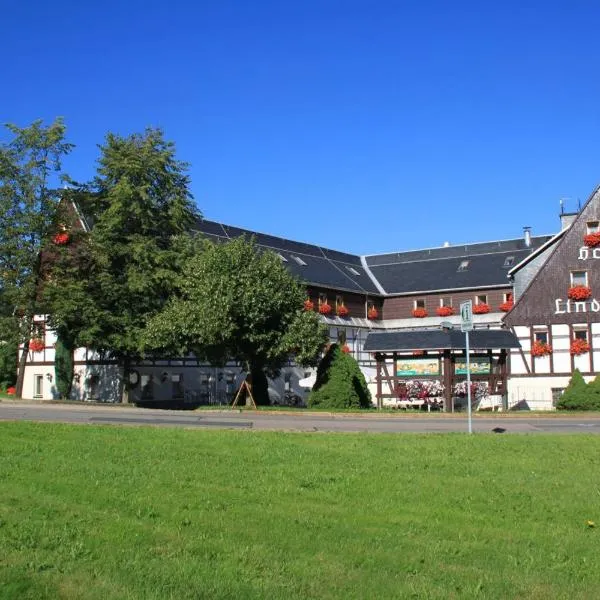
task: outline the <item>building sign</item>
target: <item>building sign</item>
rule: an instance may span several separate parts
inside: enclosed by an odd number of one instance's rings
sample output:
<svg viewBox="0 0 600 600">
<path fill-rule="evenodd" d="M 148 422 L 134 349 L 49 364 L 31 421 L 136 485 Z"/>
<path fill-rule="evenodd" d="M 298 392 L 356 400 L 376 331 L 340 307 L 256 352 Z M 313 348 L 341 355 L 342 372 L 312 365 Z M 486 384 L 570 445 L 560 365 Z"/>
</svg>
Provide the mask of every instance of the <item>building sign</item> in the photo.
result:
<svg viewBox="0 0 600 600">
<path fill-rule="evenodd" d="M 423 376 L 427 375 L 436 376 L 440 376 L 440 361 L 434 358 L 405 358 L 396 360 L 396 375 L 400 377 L 408 377 Z"/>
<path fill-rule="evenodd" d="M 470 357 L 470 373 L 473 375 L 486 374 L 490 374 L 490 361 L 489 357 Z M 457 359 L 455 362 L 455 375 L 467 375 L 467 370 L 466 359 Z"/>
</svg>

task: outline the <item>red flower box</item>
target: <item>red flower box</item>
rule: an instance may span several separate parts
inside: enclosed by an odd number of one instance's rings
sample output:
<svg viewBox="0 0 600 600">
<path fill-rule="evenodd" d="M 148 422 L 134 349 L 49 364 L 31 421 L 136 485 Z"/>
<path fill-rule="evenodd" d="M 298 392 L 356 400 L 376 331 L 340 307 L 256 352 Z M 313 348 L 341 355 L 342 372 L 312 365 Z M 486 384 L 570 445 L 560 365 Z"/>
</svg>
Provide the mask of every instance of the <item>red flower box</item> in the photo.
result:
<svg viewBox="0 0 600 600">
<path fill-rule="evenodd" d="M 441 306 L 436 309 L 436 314 L 441 317 L 445 317 L 450 316 L 454 314 L 454 310 L 452 307 L 448 306 Z"/>
<path fill-rule="evenodd" d="M 53 242 L 57 245 L 66 245 L 69 241 L 69 234 L 66 232 L 61 232 L 56 234 L 53 238 Z"/>
<path fill-rule="evenodd" d="M 370 319 L 374 320 L 378 319 L 379 315 L 378 310 L 374 307 L 372 307 L 368 309 L 367 314 L 367 318 Z"/>
<path fill-rule="evenodd" d="M 585 340 L 579 339 L 575 339 L 571 342 L 570 351 L 570 355 L 578 355 L 586 353 L 590 351 L 590 347 L 589 343 Z"/>
<path fill-rule="evenodd" d="M 489 304 L 485 303 L 478 303 L 480 304 L 475 304 L 472 309 L 473 314 L 485 314 L 490 312 L 490 308 Z"/>
<path fill-rule="evenodd" d="M 532 347 L 531 352 L 532 356 L 543 356 L 548 355 L 552 353 L 552 348 L 549 344 L 539 341 L 535 341 Z"/>
<path fill-rule="evenodd" d="M 513 308 L 514 304 L 513 300 L 508 300 L 508 301 L 501 303 L 499 306 L 500 311 L 504 312 L 508 312 Z"/>
<path fill-rule="evenodd" d="M 338 306 L 336 311 L 338 316 L 343 317 L 347 317 L 349 314 L 349 309 L 343 305 L 339 305 L 341 306 Z"/>
<path fill-rule="evenodd" d="M 600 232 L 595 232 L 597 233 L 591 233 L 584 236 L 584 245 L 592 248 L 600 246 Z"/>
<path fill-rule="evenodd" d="M 45 346 L 43 339 L 35 338 L 30 340 L 29 345 L 29 350 L 33 352 L 39 352 L 43 350 L 44 350 Z"/>
<path fill-rule="evenodd" d="M 319 313 L 325 315 L 329 315 L 332 311 L 332 306 L 327 303 L 323 303 L 319 305 Z"/>
<path fill-rule="evenodd" d="M 314 301 L 313 303 L 310 299 L 306 299 L 304 302 L 304 310 L 308 311 L 312 311 L 314 308 Z"/>
<path fill-rule="evenodd" d="M 412 312 L 413 317 L 419 318 L 423 318 L 428 316 L 426 309 L 422 308 L 415 308 Z"/>
<path fill-rule="evenodd" d="M 6 393 L 9 395 L 15 395 L 16 393 L 16 388 L 13 386 L 7 388 Z"/>
<path fill-rule="evenodd" d="M 348 354 L 350 353 L 350 349 L 348 345 L 344 344 L 346 345 L 342 346 L 341 351 L 346 354 Z"/>
<path fill-rule="evenodd" d="M 590 288 L 586 286 L 575 286 L 569 288 L 568 293 L 568 298 L 572 300 L 578 301 L 585 300 L 591 297 L 592 293 Z"/>
</svg>

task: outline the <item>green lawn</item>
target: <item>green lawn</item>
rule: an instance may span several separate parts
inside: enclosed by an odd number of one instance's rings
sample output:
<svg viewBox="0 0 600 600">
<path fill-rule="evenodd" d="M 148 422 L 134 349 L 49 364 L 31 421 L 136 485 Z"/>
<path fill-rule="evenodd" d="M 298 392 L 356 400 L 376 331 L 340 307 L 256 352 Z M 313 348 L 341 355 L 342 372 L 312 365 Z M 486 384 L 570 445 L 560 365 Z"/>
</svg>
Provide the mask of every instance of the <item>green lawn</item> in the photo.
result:
<svg viewBox="0 0 600 600">
<path fill-rule="evenodd" d="M 571 436 L 298 434 L 0 423 L 0 599 L 83 599 L 286 598 L 540 598 L 599 598 L 600 585 L 600 436 Z"/>
</svg>

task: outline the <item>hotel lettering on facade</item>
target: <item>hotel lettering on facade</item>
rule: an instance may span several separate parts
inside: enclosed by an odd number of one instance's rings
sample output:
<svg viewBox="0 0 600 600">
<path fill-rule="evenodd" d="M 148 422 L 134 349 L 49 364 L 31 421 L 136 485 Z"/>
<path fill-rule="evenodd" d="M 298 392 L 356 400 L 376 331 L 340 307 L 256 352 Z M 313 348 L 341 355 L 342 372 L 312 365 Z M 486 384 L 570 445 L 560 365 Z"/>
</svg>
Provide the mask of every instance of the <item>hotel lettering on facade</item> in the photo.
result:
<svg viewBox="0 0 600 600">
<path fill-rule="evenodd" d="M 577 367 L 589 381 L 600 367 L 600 193 L 597 188 L 579 212 L 560 214 L 560 230 L 554 235 L 533 235 L 528 227 L 515 239 L 456 245 L 446 243 L 441 247 L 361 256 L 238 228 L 207 220 L 197 222 L 196 232 L 219 243 L 241 236 L 253 236 L 259 247 L 275 252 L 288 270 L 306 284 L 307 297 L 328 327 L 332 341 L 342 339 L 365 372 L 372 374 L 372 389 L 380 395 L 379 402 L 398 393 L 398 359 L 434 358 L 439 366 L 427 375 L 446 387 L 444 408 L 449 410 L 453 395 L 449 388 L 461 384 L 461 356 L 459 304 L 467 299 L 473 301 L 474 333 L 479 345 L 472 348 L 474 357 L 487 357 L 489 370 L 478 375 L 491 394 L 501 395 L 505 405 L 527 404 L 531 408 L 550 409 Z M 131 401 L 148 403 L 191 402 L 228 403 L 244 376 L 237 364 L 219 370 L 188 356 L 143 361 L 133 367 Z M 118 402 L 121 375 L 116 364 L 83 347 L 75 351 L 74 399 Z M 54 383 L 54 335 L 41 316 L 36 322 L 43 347 L 29 353 L 22 396 L 26 398 L 51 399 L 58 396 Z M 279 380 L 271 382 L 272 398 L 276 401 L 291 393 L 306 398 L 307 389 L 300 383 L 311 374 L 290 362 Z"/>
</svg>

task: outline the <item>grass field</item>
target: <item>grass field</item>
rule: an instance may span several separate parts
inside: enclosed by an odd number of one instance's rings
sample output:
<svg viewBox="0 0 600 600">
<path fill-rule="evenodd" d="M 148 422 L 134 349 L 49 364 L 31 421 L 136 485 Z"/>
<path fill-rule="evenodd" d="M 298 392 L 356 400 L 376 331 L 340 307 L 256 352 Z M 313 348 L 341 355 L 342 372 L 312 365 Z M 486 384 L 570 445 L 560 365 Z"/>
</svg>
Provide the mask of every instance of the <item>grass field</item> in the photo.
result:
<svg viewBox="0 0 600 600">
<path fill-rule="evenodd" d="M 599 598 L 600 582 L 600 436 L 522 436 L 297 434 L 76 426 L 0 422 L 0 598 L 4 599 L 333 598 Z"/>
</svg>

